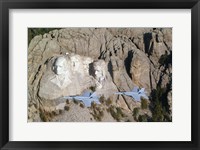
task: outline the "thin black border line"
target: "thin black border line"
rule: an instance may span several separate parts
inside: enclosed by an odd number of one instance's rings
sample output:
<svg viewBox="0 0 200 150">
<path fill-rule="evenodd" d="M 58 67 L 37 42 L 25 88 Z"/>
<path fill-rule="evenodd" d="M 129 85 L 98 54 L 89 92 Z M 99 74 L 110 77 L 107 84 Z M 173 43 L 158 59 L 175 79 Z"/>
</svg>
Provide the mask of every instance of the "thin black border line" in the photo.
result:
<svg viewBox="0 0 200 150">
<path fill-rule="evenodd" d="M 3 80 L 1 79 L 3 79 L 2 75 L 3 77 L 2 72 L 2 65 L 3 63 L 1 58 L 0 60 L 0 121 L 4 120 L 3 119 L 3 108 L 2 110 L 3 103 L 3 99 L 2 101 L 3 97 L 2 94 Z M 3 130 L 4 126 L 3 123 L 0 123 L 1 126 L 0 131 L 0 147 L 2 147 L 2 145 L 6 142 L 2 141 L 4 140 L 3 134 Z M 2 23 L 3 19 L 1 18 L 3 18 L 2 3 L 0 0 L 0 33 L 2 33 Z M 0 34 L 0 56 L 2 56 L 3 47 L 2 44 L 3 43 L 2 40 L 2 34 Z"/>
<path fill-rule="evenodd" d="M 1 88 L 1 109 L 2 112 L 1 117 L 2 126 L 1 130 L 2 136 L 1 143 L 2 145 L 6 143 L 6 142 L 9 143 L 9 124 L 8 120 L 9 114 L 9 93 L 8 85 L 9 86 L 8 80 L 9 78 L 8 66 L 9 64 L 9 60 L 8 56 L 9 52 L 8 46 L 9 42 L 8 35 L 9 30 L 7 26 L 9 24 L 8 22 L 8 12 L 4 9 L 6 9 L 3 4 L 2 6 L 2 15 L 1 13 L 2 21 L 2 32 L 1 30 L 2 36 L 2 40 L 1 59 L 1 80 L 2 81 Z M 4 17 L 4 14 L 7 13 L 6 15 L 7 17 Z M 0 3 L 2 4 L 4 3 Z"/>
<path fill-rule="evenodd" d="M 136 1 L 129 1 L 124 4 L 119 0 L 113 0 L 117 3 L 113 3 L 113 1 L 106 2 L 106 6 L 104 6 L 105 2 L 85 2 L 81 0 L 77 0 L 74 2 L 65 1 L 58 3 L 53 2 L 46 4 L 47 0 L 42 0 L 39 2 L 35 2 L 32 0 L 9 0 L 6 2 L 5 0 L 1 0 L 0 7 L 1 11 L 1 15 L 0 19 L 1 23 L 1 28 L 0 30 L 2 34 L 0 37 L 0 44 L 1 48 L 0 55 L 1 59 L 0 64 L 1 83 L 0 88 L 0 105 L 1 103 L 0 110 L 0 147 L 4 149 L 31 149 L 38 148 L 42 149 L 55 148 L 86 149 L 90 148 L 97 149 L 103 148 L 106 149 L 138 148 L 147 149 L 155 148 L 170 149 L 199 149 L 200 147 L 199 130 L 200 120 L 198 117 L 200 116 L 198 108 L 200 108 L 199 103 L 199 98 L 198 91 L 200 83 L 198 75 L 200 75 L 200 69 L 198 68 L 200 65 L 198 59 L 200 56 L 199 49 L 200 43 L 198 43 L 200 32 L 199 28 L 200 22 L 200 10 L 200 2 L 196 0 L 171 0 L 167 2 L 166 0 L 161 1 L 155 0 L 142 0 L 142 2 Z M 26 9 L 31 8 L 35 9 L 42 8 L 46 9 L 53 8 L 71 8 L 69 9 L 78 8 L 119 8 L 132 8 L 136 9 L 147 8 L 156 8 L 160 9 L 167 8 L 176 8 L 180 9 L 189 8 L 192 10 L 192 72 L 192 114 L 192 142 L 126 142 L 62 142 L 8 142 L 9 132 L 8 128 L 9 123 L 8 117 L 9 115 L 8 104 L 9 95 L 8 91 L 9 79 L 8 81 L 9 74 L 8 69 L 9 53 L 8 49 L 9 39 L 9 32 L 8 28 L 9 22 L 9 16 L 8 15 L 11 8 L 21 9 L 26 8 Z M 193 99 L 197 99 L 196 101 Z M 197 119 L 198 121 L 194 120 Z"/>
<path fill-rule="evenodd" d="M 199 81 L 200 73 L 200 60 L 198 58 L 200 58 L 200 1 L 198 1 L 197 5 L 196 3 L 197 10 L 196 14 L 197 19 L 195 24 L 197 24 L 196 26 L 196 33 L 197 33 L 196 37 L 195 37 L 197 41 L 195 41 L 197 42 L 192 44 L 194 44 L 193 46 L 197 45 L 196 46 L 197 51 L 197 68 L 196 66 L 197 72 L 196 71 L 197 76 L 197 80 L 196 78 L 197 86 L 197 104 L 196 102 L 197 108 L 197 112 L 194 112 L 198 115 L 196 116 L 198 120 L 196 125 L 198 126 L 195 126 L 197 130 L 197 135 L 196 135 L 198 147 L 200 147 L 200 126 L 199 128 L 200 124 L 200 101 L 199 103 L 200 99 L 199 89 L 200 83 L 200 79 Z M 194 20 L 193 25 L 195 21 L 195 17 Z M 195 28 L 193 28 L 194 29 L 195 31 Z M 195 117 L 194 115 L 193 117 Z"/>
<path fill-rule="evenodd" d="M 35 3 L 35 0 L 21 0 L 21 3 L 20 0 L 3 0 L 4 7 L 19 9 L 24 9 L 22 8 L 31 9 L 60 9 L 64 8 L 71 9 L 77 8 L 75 9 L 103 9 L 101 8 L 108 9 L 117 9 L 117 8 L 121 9 L 121 8 L 126 9 L 130 8 L 131 9 L 179 9 L 187 9 L 191 8 L 196 4 L 198 0 L 123 0 L 103 0 L 103 2 L 99 0 L 71 0 L 61 0 L 64 2 L 58 2 L 54 0 L 37 0 Z"/>
<path fill-rule="evenodd" d="M 192 121 L 192 140 L 196 146 L 198 143 L 199 145 L 198 141 L 199 137 L 198 128 L 198 123 L 199 122 L 195 123 L 196 120 L 194 119 L 199 117 L 198 116 L 200 117 L 198 111 L 198 102 L 199 98 L 198 93 L 198 84 L 196 83 L 198 80 L 198 75 L 200 75 L 196 73 L 196 69 L 199 68 L 198 59 L 198 55 L 199 51 L 198 43 L 199 35 L 197 31 L 199 30 L 198 22 L 199 20 L 200 19 L 196 20 L 199 16 L 199 1 L 198 4 L 193 7 L 191 11 L 192 11 L 191 21 L 192 33 L 191 37 L 192 51 L 192 59 L 191 57 L 192 65 L 191 67 L 192 71 L 192 75 L 191 73 L 192 81 L 191 93 L 192 95 L 192 109 L 191 107 L 192 113 L 192 117 L 191 115 Z M 195 101 L 195 96 L 193 95 L 197 95 L 198 99 L 198 100 Z"/>
</svg>

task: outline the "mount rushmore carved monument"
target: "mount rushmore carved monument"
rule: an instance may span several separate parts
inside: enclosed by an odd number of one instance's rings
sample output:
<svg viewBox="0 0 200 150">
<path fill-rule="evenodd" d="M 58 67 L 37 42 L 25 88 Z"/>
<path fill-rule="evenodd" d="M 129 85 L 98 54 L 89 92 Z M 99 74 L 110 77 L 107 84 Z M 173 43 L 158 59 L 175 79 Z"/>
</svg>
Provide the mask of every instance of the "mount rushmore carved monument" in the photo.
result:
<svg viewBox="0 0 200 150">
<path fill-rule="evenodd" d="M 49 29 L 44 33 L 39 33 L 43 28 L 29 28 L 28 59 L 28 122 L 118 122 L 172 122 L 172 28 L 71 28 Z M 133 94 L 137 94 L 144 95 L 135 99 Z M 89 106 L 85 103 L 90 101 Z"/>
</svg>

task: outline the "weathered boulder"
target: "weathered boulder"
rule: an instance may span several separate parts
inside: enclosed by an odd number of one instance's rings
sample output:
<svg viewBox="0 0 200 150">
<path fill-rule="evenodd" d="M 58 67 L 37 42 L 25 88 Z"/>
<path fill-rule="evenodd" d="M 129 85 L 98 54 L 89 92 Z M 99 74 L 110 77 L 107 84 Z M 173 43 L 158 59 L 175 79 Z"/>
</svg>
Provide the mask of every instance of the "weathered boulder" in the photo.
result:
<svg viewBox="0 0 200 150">
<path fill-rule="evenodd" d="M 133 57 L 132 59 L 130 71 L 132 79 L 133 82 L 140 87 L 144 87 L 148 92 L 149 94 L 152 88 L 151 86 L 152 86 L 150 74 L 151 74 L 150 62 L 148 58 L 145 53 L 137 49 L 136 49 L 132 52 Z"/>
</svg>

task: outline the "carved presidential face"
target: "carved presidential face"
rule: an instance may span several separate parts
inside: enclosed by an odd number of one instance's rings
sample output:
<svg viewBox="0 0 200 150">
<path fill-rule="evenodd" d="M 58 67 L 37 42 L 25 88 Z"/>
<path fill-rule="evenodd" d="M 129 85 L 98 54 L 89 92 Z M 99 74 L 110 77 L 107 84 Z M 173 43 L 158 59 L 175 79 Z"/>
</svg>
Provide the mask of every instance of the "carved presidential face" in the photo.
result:
<svg viewBox="0 0 200 150">
<path fill-rule="evenodd" d="M 89 73 L 89 64 L 93 62 L 93 59 L 88 57 L 87 57 L 83 59 L 83 68 L 86 73 Z"/>
<path fill-rule="evenodd" d="M 98 81 L 102 81 L 105 77 L 105 62 L 103 60 L 99 60 L 95 62 L 94 63 L 94 73 L 95 77 Z"/>
<path fill-rule="evenodd" d="M 64 57 L 60 57 L 58 58 L 57 58 L 54 64 L 53 69 L 54 73 L 58 75 L 65 74 L 66 72 L 66 66 L 67 68 L 66 63 L 66 59 Z"/>
<path fill-rule="evenodd" d="M 53 65 L 53 71 L 56 75 L 57 76 L 53 75 L 50 80 L 50 81 L 56 85 L 61 89 L 63 89 L 67 87 L 71 82 L 71 76 L 70 72 L 71 68 L 70 69 L 71 63 L 68 57 L 66 56 L 60 56 L 62 57 L 58 57 L 55 61 Z"/>
<path fill-rule="evenodd" d="M 78 55 L 75 55 L 71 56 L 72 65 L 74 70 L 75 71 L 80 71 L 81 68 L 82 70 L 81 61 L 81 57 Z"/>
<path fill-rule="evenodd" d="M 102 71 L 100 66 L 96 66 L 95 69 L 95 77 L 98 79 L 102 77 L 103 77 L 103 71 Z"/>
</svg>

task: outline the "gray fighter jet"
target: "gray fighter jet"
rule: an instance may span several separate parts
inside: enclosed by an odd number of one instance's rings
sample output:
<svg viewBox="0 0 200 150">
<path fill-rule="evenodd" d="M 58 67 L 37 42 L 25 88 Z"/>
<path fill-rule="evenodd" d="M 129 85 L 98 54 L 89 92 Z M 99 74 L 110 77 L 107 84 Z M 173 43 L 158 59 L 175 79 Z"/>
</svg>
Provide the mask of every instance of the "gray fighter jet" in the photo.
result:
<svg viewBox="0 0 200 150">
<path fill-rule="evenodd" d="M 141 97 L 146 98 L 144 99 L 148 99 L 148 96 L 146 95 L 145 88 L 143 88 L 139 89 L 138 87 L 134 87 L 134 89 L 132 91 L 128 92 L 117 92 L 114 94 L 124 95 L 132 97 L 135 101 L 141 101 Z"/>
<path fill-rule="evenodd" d="M 95 93 L 97 92 L 92 93 L 90 92 L 84 92 L 83 95 L 79 96 L 65 96 L 62 98 L 69 99 L 75 99 L 83 102 L 86 107 L 90 107 L 92 102 L 97 102 L 95 103 L 100 104 L 99 100 L 99 96 Z"/>
</svg>

